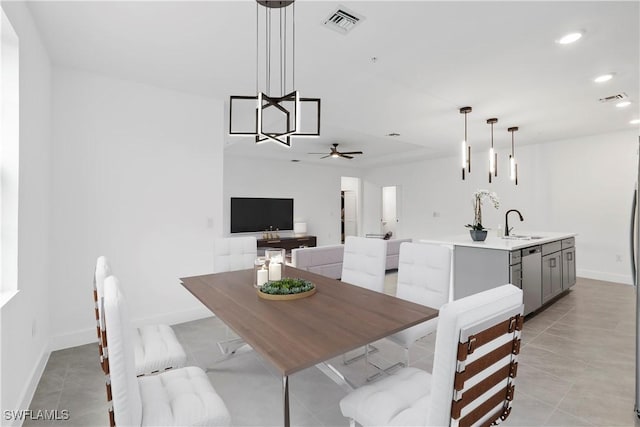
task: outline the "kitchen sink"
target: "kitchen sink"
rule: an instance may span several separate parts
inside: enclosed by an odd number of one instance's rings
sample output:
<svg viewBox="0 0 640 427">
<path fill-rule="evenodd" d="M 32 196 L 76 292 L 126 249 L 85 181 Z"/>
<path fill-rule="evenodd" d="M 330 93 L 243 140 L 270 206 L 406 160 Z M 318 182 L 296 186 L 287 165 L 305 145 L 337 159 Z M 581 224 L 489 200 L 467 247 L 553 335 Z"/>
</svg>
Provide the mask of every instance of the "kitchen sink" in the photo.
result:
<svg viewBox="0 0 640 427">
<path fill-rule="evenodd" d="M 536 240 L 541 239 L 544 237 L 542 236 L 538 236 L 518 235 L 511 235 L 509 236 L 505 236 L 501 237 L 504 239 L 513 240 Z"/>
</svg>

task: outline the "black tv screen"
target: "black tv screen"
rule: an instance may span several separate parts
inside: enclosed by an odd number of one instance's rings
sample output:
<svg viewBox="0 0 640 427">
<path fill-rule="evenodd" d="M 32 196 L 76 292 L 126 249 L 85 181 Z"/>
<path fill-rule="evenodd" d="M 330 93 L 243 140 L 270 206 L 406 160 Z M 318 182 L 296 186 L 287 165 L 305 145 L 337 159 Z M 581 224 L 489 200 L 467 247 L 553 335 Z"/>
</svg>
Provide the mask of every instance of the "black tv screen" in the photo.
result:
<svg viewBox="0 0 640 427">
<path fill-rule="evenodd" d="M 256 232 L 272 229 L 287 230 L 293 230 L 293 199 L 277 198 L 250 198 L 232 197 L 230 210 L 231 222 L 231 233 Z"/>
</svg>

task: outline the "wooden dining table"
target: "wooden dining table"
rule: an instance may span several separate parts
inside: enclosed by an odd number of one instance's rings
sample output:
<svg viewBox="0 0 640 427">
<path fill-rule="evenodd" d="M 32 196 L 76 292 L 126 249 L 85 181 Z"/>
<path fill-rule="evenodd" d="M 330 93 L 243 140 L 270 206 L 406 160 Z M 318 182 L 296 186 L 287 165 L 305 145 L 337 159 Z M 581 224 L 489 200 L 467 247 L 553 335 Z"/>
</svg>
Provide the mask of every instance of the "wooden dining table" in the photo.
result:
<svg viewBox="0 0 640 427">
<path fill-rule="evenodd" d="M 308 280 L 315 285 L 317 292 L 310 297 L 288 301 L 273 301 L 260 298 L 254 285 L 253 269 L 235 271 L 181 278 L 182 285 L 188 290 L 258 353 L 273 365 L 282 376 L 283 398 L 283 423 L 285 427 L 290 426 L 289 401 L 289 376 L 304 369 L 321 364 L 335 357 L 437 316 L 438 311 L 434 309 L 296 268 L 287 266 L 283 276 Z"/>
</svg>

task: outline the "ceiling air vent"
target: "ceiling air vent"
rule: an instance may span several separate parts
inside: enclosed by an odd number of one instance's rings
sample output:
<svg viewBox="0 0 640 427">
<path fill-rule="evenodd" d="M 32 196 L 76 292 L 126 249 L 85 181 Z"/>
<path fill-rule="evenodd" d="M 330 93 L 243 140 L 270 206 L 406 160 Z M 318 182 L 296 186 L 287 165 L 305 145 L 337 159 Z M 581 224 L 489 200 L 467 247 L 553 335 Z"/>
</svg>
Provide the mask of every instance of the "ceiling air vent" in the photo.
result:
<svg viewBox="0 0 640 427">
<path fill-rule="evenodd" d="M 355 26 L 365 19 L 364 17 L 342 6 L 340 6 L 324 20 L 323 24 L 324 26 L 344 35 L 351 31 Z"/>
<path fill-rule="evenodd" d="M 611 102 L 615 102 L 627 99 L 628 96 L 625 92 L 609 96 L 602 98 L 599 99 L 600 102 L 605 103 Z"/>
</svg>

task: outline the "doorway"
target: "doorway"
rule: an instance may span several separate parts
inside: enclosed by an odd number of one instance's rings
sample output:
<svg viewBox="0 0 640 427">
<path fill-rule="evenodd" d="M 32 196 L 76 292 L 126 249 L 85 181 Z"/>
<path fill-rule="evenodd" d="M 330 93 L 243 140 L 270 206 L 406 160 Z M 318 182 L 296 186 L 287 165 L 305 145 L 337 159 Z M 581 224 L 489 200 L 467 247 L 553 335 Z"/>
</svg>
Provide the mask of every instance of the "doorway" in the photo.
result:
<svg viewBox="0 0 640 427">
<path fill-rule="evenodd" d="M 346 236 L 358 236 L 359 213 L 358 204 L 359 206 L 360 183 L 360 179 L 353 177 L 341 177 L 341 243 L 344 243 Z"/>
<path fill-rule="evenodd" d="M 398 218 L 398 208 L 399 204 L 398 199 L 400 193 L 398 187 L 399 186 L 384 186 L 382 189 L 382 215 L 381 224 L 382 234 L 386 235 L 387 233 L 391 233 L 391 236 L 397 236 L 399 219 Z"/>
</svg>

